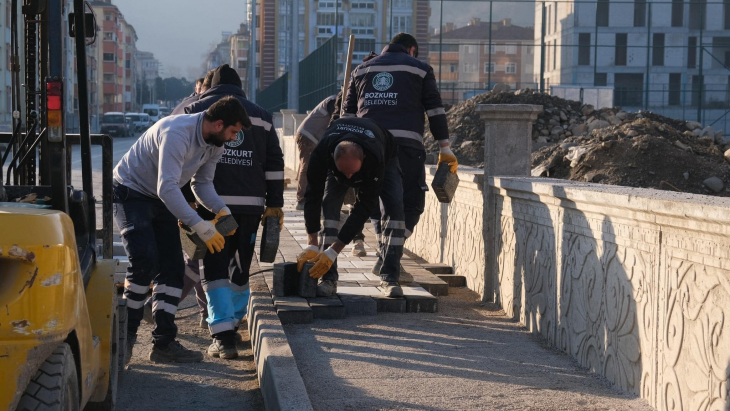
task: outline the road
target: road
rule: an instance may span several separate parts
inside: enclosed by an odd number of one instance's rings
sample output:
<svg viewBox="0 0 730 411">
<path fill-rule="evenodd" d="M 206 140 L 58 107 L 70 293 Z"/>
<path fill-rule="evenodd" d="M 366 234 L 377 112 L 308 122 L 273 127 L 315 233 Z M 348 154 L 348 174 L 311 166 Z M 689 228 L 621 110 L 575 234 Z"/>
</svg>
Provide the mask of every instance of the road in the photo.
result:
<svg viewBox="0 0 730 411">
<path fill-rule="evenodd" d="M 258 383 L 256 369 L 247 332 L 243 332 L 243 343 L 239 345 L 240 357 L 236 360 L 228 361 L 206 357 L 201 364 L 152 364 L 147 360 L 151 346 L 151 325 L 143 324 L 138 332 L 138 343 L 135 347 L 129 369 L 123 372 L 117 399 L 117 409 L 142 411 L 191 410 L 201 409 L 214 410 L 263 410 L 264 406 Z M 204 351 L 211 342 L 208 331 L 200 329 L 198 324 L 199 318 L 194 295 L 181 302 L 177 318 L 179 340 L 188 348 Z M 95 196 L 101 200 L 101 167 L 102 155 L 100 147 L 92 147 L 92 160 Z M 138 137 L 114 138 L 113 152 L 115 165 L 136 141 Z M 80 147 L 74 146 L 72 161 L 72 185 L 81 188 L 81 168 Z M 97 224 L 101 226 L 101 203 L 97 202 Z"/>
</svg>

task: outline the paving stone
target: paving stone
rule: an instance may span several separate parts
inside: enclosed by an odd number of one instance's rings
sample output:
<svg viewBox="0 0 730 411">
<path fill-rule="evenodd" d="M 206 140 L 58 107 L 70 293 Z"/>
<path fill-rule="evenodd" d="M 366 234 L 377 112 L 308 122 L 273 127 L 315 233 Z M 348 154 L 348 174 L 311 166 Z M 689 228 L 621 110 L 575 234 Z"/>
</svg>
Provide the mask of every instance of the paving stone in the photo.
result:
<svg viewBox="0 0 730 411">
<path fill-rule="evenodd" d="M 345 308 L 341 300 L 335 296 L 336 297 L 324 298 L 322 297 L 310 299 L 308 301 L 313 313 L 313 317 L 317 319 L 340 319 L 345 317 Z"/>
<path fill-rule="evenodd" d="M 418 313 L 420 312 L 433 313 L 437 312 L 438 306 L 438 299 L 432 295 L 425 289 L 421 287 L 402 287 L 406 304 L 406 311 L 410 313 Z"/>
<path fill-rule="evenodd" d="M 263 262 L 273 262 L 276 258 L 279 246 L 280 234 L 280 225 L 278 217 L 267 217 L 264 221 L 260 243 L 259 259 Z"/>
<path fill-rule="evenodd" d="M 313 322 L 313 312 L 306 299 L 299 297 L 274 297 L 274 306 L 282 324 L 305 324 Z"/>
<path fill-rule="evenodd" d="M 338 296 L 343 304 L 347 316 L 373 316 L 377 314 L 377 304 L 375 300 L 368 296 L 346 294 L 342 294 Z"/>
<path fill-rule="evenodd" d="M 363 274 L 345 273 L 340 273 L 339 276 L 339 280 L 346 281 L 368 281 L 367 277 Z"/>
<path fill-rule="evenodd" d="M 338 287 L 338 294 L 341 298 L 344 295 L 374 296 L 381 294 L 380 290 L 376 287 Z"/>
<path fill-rule="evenodd" d="M 274 264 L 272 295 L 279 297 L 288 296 L 294 296 L 298 294 L 299 280 L 299 274 L 297 270 L 297 262 L 286 262 L 284 263 L 280 263 Z"/>
<path fill-rule="evenodd" d="M 405 298 L 392 298 L 386 297 L 381 294 L 372 297 L 375 301 L 377 305 L 377 312 L 390 313 L 406 313 L 406 302 Z"/>
<path fill-rule="evenodd" d="M 458 275 L 452 274 L 441 274 L 437 276 L 443 281 L 447 283 L 449 287 L 466 287 L 466 280 L 465 276 Z"/>
<path fill-rule="evenodd" d="M 368 280 L 364 281 L 358 281 L 357 284 L 361 287 L 377 287 L 380 285 L 380 281 L 375 281 Z"/>
<path fill-rule="evenodd" d="M 427 279 L 417 279 L 416 282 L 417 283 L 431 294 L 434 296 L 448 296 L 448 291 L 449 285 L 445 282 L 437 278 L 435 280 Z"/>
<path fill-rule="evenodd" d="M 424 264 L 420 266 L 433 274 L 453 274 L 453 267 L 445 264 L 438 263 L 434 264 Z"/>
<path fill-rule="evenodd" d="M 313 278 L 309 276 L 309 270 L 315 265 L 311 263 L 306 263 L 303 268 L 302 272 L 299 274 L 298 291 L 298 296 L 305 298 L 312 298 L 316 297 L 317 282 L 318 280 Z"/>
</svg>

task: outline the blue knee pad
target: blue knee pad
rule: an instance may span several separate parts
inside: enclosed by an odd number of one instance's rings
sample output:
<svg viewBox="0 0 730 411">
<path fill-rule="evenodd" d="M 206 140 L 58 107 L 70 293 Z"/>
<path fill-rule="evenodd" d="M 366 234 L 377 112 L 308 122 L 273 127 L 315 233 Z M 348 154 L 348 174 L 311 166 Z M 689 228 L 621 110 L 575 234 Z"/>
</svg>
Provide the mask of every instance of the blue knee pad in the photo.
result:
<svg viewBox="0 0 730 411">
<path fill-rule="evenodd" d="M 241 320 L 247 313 L 247 307 L 249 300 L 251 290 L 247 289 L 243 291 L 231 291 L 231 298 L 233 306 L 234 312 L 234 316 L 236 320 Z"/>
<path fill-rule="evenodd" d="M 205 292 L 208 302 L 207 306 L 208 314 L 207 322 L 212 326 L 220 323 L 233 321 L 235 311 L 232 297 L 233 291 L 228 287 L 222 287 L 211 290 Z"/>
</svg>

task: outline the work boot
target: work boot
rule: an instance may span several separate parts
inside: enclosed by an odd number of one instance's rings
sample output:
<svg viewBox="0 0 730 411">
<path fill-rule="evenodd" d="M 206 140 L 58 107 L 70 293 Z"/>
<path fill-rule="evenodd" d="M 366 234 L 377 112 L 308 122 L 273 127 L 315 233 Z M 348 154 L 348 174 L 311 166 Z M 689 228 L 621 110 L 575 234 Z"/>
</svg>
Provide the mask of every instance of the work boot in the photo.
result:
<svg viewBox="0 0 730 411">
<path fill-rule="evenodd" d="M 154 325 L 154 321 L 152 309 L 152 298 L 148 298 L 144 305 L 144 307 L 143 320 L 149 324 Z"/>
<path fill-rule="evenodd" d="M 383 261 L 381 257 L 379 255 L 378 258 L 375 263 L 371 271 L 373 273 L 371 274 L 380 275 L 380 270 L 383 264 Z"/>
<path fill-rule="evenodd" d="M 336 295 L 337 289 L 337 281 L 329 280 L 321 280 L 317 286 L 317 296 L 322 297 L 331 297 Z"/>
<path fill-rule="evenodd" d="M 149 360 L 156 363 L 167 363 L 169 362 L 184 363 L 202 362 L 203 358 L 203 354 L 197 351 L 187 349 L 180 344 L 177 340 L 174 340 L 165 347 L 161 347 L 157 345 L 153 345 L 152 351 L 150 353 Z"/>
<path fill-rule="evenodd" d="M 209 328 L 207 320 L 205 315 L 201 315 L 200 317 L 200 321 L 199 325 L 201 329 L 206 330 L 210 329 Z"/>
<path fill-rule="evenodd" d="M 385 282 L 387 281 L 381 281 L 380 286 L 381 292 L 387 297 L 395 298 L 396 297 L 402 297 L 403 293 L 402 289 L 399 283 L 395 281 Z"/>
<path fill-rule="evenodd" d="M 238 351 L 235 345 L 231 346 L 224 345 L 222 341 L 217 339 L 214 339 L 212 344 L 208 347 L 207 352 L 208 355 L 215 358 L 228 359 L 234 359 L 238 357 Z"/>
<path fill-rule="evenodd" d="M 356 240 L 353 247 L 352 251 L 352 255 L 356 257 L 363 257 L 367 255 L 367 251 L 365 250 L 364 241 L 362 240 Z"/>
<path fill-rule="evenodd" d="M 135 342 L 136 344 L 137 336 L 132 334 L 127 334 L 125 351 L 124 356 L 124 365 L 127 366 L 131 359 L 133 353 L 133 349 Z"/>
<path fill-rule="evenodd" d="M 304 209 L 304 201 L 298 201 L 295 209 L 299 211 L 303 211 Z"/>
</svg>

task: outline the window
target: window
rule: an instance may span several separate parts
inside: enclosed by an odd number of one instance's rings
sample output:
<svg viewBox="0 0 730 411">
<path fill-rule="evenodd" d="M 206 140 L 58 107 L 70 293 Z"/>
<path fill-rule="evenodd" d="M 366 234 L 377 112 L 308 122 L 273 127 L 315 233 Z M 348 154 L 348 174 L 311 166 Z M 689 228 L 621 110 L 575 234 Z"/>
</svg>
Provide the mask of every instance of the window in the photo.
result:
<svg viewBox="0 0 730 411">
<path fill-rule="evenodd" d="M 556 68 L 557 63 L 557 46 L 556 44 L 557 40 L 553 40 L 553 58 L 552 56 L 553 62 L 553 70 L 557 69 Z"/>
<path fill-rule="evenodd" d="M 512 62 L 508 62 L 505 66 L 505 72 L 509 74 L 515 74 L 516 72 L 516 63 Z"/>
<path fill-rule="evenodd" d="M 702 29 L 706 28 L 705 24 L 706 12 L 706 0 L 690 0 L 689 21 L 689 29 Z"/>
<path fill-rule="evenodd" d="M 107 21 L 111 21 L 112 19 L 112 18 L 111 14 L 107 13 L 105 13 L 104 18 Z"/>
<path fill-rule="evenodd" d="M 634 27 L 644 27 L 646 24 L 647 5 L 646 0 L 634 0 L 634 21 L 633 23 Z"/>
<path fill-rule="evenodd" d="M 464 68 L 463 72 L 466 73 L 474 73 L 476 70 L 476 65 L 474 64 L 464 64 L 463 67 Z"/>
<path fill-rule="evenodd" d="M 728 0 L 724 0 L 724 27 L 726 30 L 730 29 L 730 1 Z"/>
<path fill-rule="evenodd" d="M 114 53 L 103 53 L 103 61 L 108 62 L 112 62 L 116 61 L 116 57 Z"/>
<path fill-rule="evenodd" d="M 595 73 L 594 78 L 594 86 L 607 86 L 607 73 Z"/>
<path fill-rule="evenodd" d="M 240 59 L 238 60 L 237 61 L 237 68 L 240 69 L 245 69 L 246 67 L 247 61 L 245 60 Z"/>
<path fill-rule="evenodd" d="M 615 66 L 626 66 L 627 62 L 627 33 L 617 33 L 615 39 Z"/>
<path fill-rule="evenodd" d="M 393 32 L 395 33 L 400 32 L 404 32 L 408 33 L 412 32 L 411 28 L 412 24 L 412 16 L 393 16 Z"/>
<path fill-rule="evenodd" d="M 361 52 L 368 53 L 375 50 L 375 39 L 369 39 L 357 38 L 355 42 L 354 48 L 354 52 Z"/>
<path fill-rule="evenodd" d="M 115 41 L 115 33 L 111 32 L 104 32 L 103 35 L 103 40 L 114 41 Z"/>
<path fill-rule="evenodd" d="M 505 53 L 508 54 L 516 54 L 517 52 L 517 46 L 513 45 L 509 45 L 511 46 L 505 46 Z"/>
<path fill-rule="evenodd" d="M 104 94 L 103 100 L 104 102 L 104 104 L 113 104 L 114 102 L 114 95 L 112 94 Z"/>
<path fill-rule="evenodd" d="M 665 34 L 663 33 L 654 33 L 653 36 L 652 62 L 652 66 L 664 66 L 664 56 Z"/>
<path fill-rule="evenodd" d="M 590 45 L 591 33 L 580 33 L 579 36 L 578 61 L 578 65 L 590 65 Z"/>
<path fill-rule="evenodd" d="M 457 73 L 458 71 L 458 64 L 450 64 L 449 67 L 449 72 L 452 73 Z"/>
<path fill-rule="evenodd" d="M 687 68 L 696 68 L 697 43 L 697 37 L 688 37 L 688 43 Z"/>
<path fill-rule="evenodd" d="M 369 13 L 350 13 L 350 27 L 374 27 L 374 20 L 375 14 Z"/>
<path fill-rule="evenodd" d="M 596 25 L 600 27 L 608 27 L 609 23 L 609 0 L 598 0 L 596 7 Z"/>
<path fill-rule="evenodd" d="M 557 32 L 558 28 L 557 29 L 558 23 L 558 3 L 556 2 L 554 3 L 553 22 L 553 33 L 556 32 Z"/>
<path fill-rule="evenodd" d="M 677 106 L 681 104 L 681 73 L 669 73 L 669 83 L 668 104 L 671 105 Z"/>
<path fill-rule="evenodd" d="M 374 3 L 368 2 L 370 3 L 352 3 L 351 8 L 354 9 L 374 9 Z"/>
<path fill-rule="evenodd" d="M 317 25 L 326 25 L 333 26 L 337 25 L 335 22 L 335 13 L 326 13 L 319 12 L 317 15 Z M 343 17 L 344 17 L 342 13 L 338 13 L 338 22 L 341 27 L 344 21 Z"/>
<path fill-rule="evenodd" d="M 127 69 L 131 69 L 131 60 L 127 59 L 125 62 L 125 68 Z"/>
<path fill-rule="evenodd" d="M 683 27 L 683 15 L 684 7 L 683 0 L 672 0 L 671 17 L 671 27 Z"/>
<path fill-rule="evenodd" d="M 485 53 L 491 54 L 495 54 L 496 52 L 496 46 L 495 44 L 491 44 L 491 48 L 489 44 L 487 44 L 484 49 L 485 51 Z"/>
<path fill-rule="evenodd" d="M 393 7 L 396 8 L 402 8 L 400 9 L 406 8 L 411 9 L 413 6 L 413 0 L 393 0 Z"/>
<path fill-rule="evenodd" d="M 549 4 L 546 9 L 547 13 L 546 20 L 547 27 L 546 25 L 546 33 L 551 33 L 551 7 Z"/>
<path fill-rule="evenodd" d="M 474 51 L 473 47 L 469 45 L 465 45 L 464 47 L 463 45 L 463 53 L 466 54 L 470 54 L 474 53 Z"/>
</svg>

